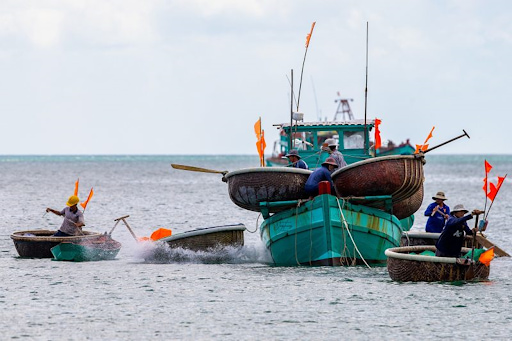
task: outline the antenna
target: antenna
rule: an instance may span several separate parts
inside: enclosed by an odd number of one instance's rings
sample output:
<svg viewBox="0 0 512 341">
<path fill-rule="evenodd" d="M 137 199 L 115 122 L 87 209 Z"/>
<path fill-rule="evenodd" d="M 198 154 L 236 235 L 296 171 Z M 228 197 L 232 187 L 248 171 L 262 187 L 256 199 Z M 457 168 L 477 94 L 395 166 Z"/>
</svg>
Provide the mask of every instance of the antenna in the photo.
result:
<svg viewBox="0 0 512 341">
<path fill-rule="evenodd" d="M 318 121 L 321 121 L 322 119 L 321 115 L 321 111 L 319 111 L 317 100 L 316 92 L 315 87 L 313 80 L 313 78 L 311 75 L 311 79 L 313 91 L 315 102 L 315 104 L 317 116 Z"/>
<path fill-rule="evenodd" d="M 368 151 L 368 142 L 369 142 L 367 138 L 368 133 L 367 130 L 367 102 L 368 82 L 368 22 L 367 22 L 366 43 L 366 74 L 365 95 L 365 105 L 364 116 L 365 136 L 365 140 L 364 138 L 365 144 L 365 152 Z"/>
</svg>

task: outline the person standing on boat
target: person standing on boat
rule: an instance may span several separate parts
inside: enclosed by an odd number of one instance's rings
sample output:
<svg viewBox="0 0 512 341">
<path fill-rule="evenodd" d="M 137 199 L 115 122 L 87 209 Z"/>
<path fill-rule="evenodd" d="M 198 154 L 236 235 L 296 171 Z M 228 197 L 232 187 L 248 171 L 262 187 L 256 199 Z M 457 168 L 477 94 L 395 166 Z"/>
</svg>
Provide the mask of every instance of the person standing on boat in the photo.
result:
<svg viewBox="0 0 512 341">
<path fill-rule="evenodd" d="M 436 256 L 445 257 L 460 257 L 461 250 L 464 241 L 465 235 L 475 235 L 478 230 L 476 227 L 471 230 L 467 225 L 467 221 L 473 218 L 474 215 L 478 215 L 485 212 L 475 209 L 469 214 L 462 204 L 460 204 L 455 206 L 451 213 L 451 217 L 447 221 L 445 226 L 436 244 Z"/>
<path fill-rule="evenodd" d="M 309 169 L 308 166 L 305 161 L 303 161 L 298 153 L 298 151 L 294 149 L 293 149 L 289 151 L 290 152 L 284 156 L 288 158 L 288 159 L 291 164 L 290 167 L 305 169 Z"/>
<path fill-rule="evenodd" d="M 54 236 L 63 236 L 61 237 L 69 236 L 82 235 L 83 233 L 81 228 L 85 226 L 83 213 L 78 209 L 77 205 L 79 202 L 79 198 L 73 194 L 68 200 L 64 209 L 60 211 L 55 210 L 51 208 L 47 208 L 45 212 L 51 212 L 59 216 L 65 217 L 61 226 Z"/>
<path fill-rule="evenodd" d="M 344 159 L 343 154 L 337 149 L 338 145 L 335 140 L 336 139 L 330 138 L 325 141 L 327 144 L 330 150 L 330 157 L 334 158 L 339 168 L 345 167 L 347 164 Z"/>
<path fill-rule="evenodd" d="M 444 192 L 439 191 L 432 198 L 435 202 L 431 203 L 427 208 L 424 213 L 424 215 L 429 217 L 426 224 L 425 228 L 426 232 L 437 233 L 441 233 L 445 224 L 446 220 L 450 217 L 450 208 L 443 202 L 447 199 Z"/>
<path fill-rule="evenodd" d="M 331 193 L 335 196 L 335 188 L 331 176 L 331 174 L 338 166 L 333 157 L 329 157 L 322 163 L 322 167 L 318 168 L 310 174 L 306 182 L 305 186 L 305 190 L 308 195 L 312 197 L 318 195 L 318 189 L 320 181 L 327 181 L 330 183 Z"/>
</svg>

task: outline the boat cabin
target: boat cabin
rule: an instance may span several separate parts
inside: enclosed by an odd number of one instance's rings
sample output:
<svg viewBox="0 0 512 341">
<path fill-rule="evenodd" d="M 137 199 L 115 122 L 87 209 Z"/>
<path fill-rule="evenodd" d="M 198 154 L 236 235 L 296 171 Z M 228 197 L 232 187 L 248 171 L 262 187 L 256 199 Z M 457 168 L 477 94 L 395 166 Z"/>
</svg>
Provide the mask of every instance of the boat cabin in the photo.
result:
<svg viewBox="0 0 512 341">
<path fill-rule="evenodd" d="M 280 138 L 274 145 L 274 150 L 272 158 L 267 159 L 267 166 L 280 166 L 287 165 L 288 161 L 285 157 L 289 150 L 296 149 L 303 160 L 309 165 L 310 169 L 314 169 L 320 167 L 322 161 L 325 160 L 325 152 L 322 156 L 322 144 L 329 138 L 333 138 L 338 144 L 339 151 L 343 154 L 345 161 L 349 164 L 369 158 L 374 156 L 369 137 L 370 132 L 374 126 L 374 120 L 366 120 L 366 126 L 364 120 L 359 119 L 347 121 L 303 122 L 296 121 L 291 125 L 287 123 L 273 125 L 280 129 Z"/>
</svg>

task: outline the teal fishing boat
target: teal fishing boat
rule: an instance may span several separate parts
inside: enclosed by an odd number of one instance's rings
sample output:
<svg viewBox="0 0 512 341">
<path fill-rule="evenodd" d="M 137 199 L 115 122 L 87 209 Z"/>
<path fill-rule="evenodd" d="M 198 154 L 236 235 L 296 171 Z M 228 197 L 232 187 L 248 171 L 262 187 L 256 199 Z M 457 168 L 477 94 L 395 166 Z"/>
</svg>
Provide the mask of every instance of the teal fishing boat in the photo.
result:
<svg viewBox="0 0 512 341">
<path fill-rule="evenodd" d="M 276 265 L 288 266 L 299 265 L 325 265 L 329 266 L 367 264 L 385 264 L 386 258 L 384 253 L 387 248 L 400 246 L 401 233 L 411 227 L 405 222 L 401 221 L 393 215 L 382 210 L 357 204 L 353 202 L 341 199 L 329 194 L 322 194 L 302 203 L 296 200 L 294 208 L 276 213 L 271 216 L 269 212 L 273 207 L 288 206 L 294 203 L 288 202 L 270 202 L 260 203 L 262 214 L 265 219 L 260 228 L 261 238 L 270 253 Z M 391 205 L 391 196 L 381 196 L 372 198 L 367 196 L 364 200 L 387 200 Z"/>
<path fill-rule="evenodd" d="M 63 242 L 51 248 L 51 252 L 53 255 L 53 260 L 62 261 L 73 261 L 77 262 L 88 261 L 114 260 L 121 248 L 122 244 L 112 238 L 107 233 L 97 238 L 78 242 Z"/>
</svg>

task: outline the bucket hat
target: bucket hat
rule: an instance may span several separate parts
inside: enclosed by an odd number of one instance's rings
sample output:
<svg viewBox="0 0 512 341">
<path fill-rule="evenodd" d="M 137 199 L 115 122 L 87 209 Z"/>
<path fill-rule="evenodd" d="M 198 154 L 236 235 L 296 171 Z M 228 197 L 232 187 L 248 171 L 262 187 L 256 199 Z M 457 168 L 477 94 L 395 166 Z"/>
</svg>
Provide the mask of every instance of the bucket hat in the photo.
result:
<svg viewBox="0 0 512 341">
<path fill-rule="evenodd" d="M 338 145 L 335 140 L 336 139 L 330 138 L 329 138 L 325 140 L 325 142 L 329 147 L 334 146 L 338 146 Z"/>
<path fill-rule="evenodd" d="M 300 155 L 299 155 L 297 150 L 293 149 L 289 151 L 288 154 L 285 155 L 285 157 L 295 156 L 296 157 L 300 159 L 301 159 Z"/>
<path fill-rule="evenodd" d="M 448 200 L 445 195 L 444 192 L 440 191 L 436 193 L 436 195 L 432 197 L 433 200 L 438 199 L 444 200 Z"/>
<path fill-rule="evenodd" d="M 460 204 L 456 205 L 455 205 L 454 209 L 451 212 L 451 214 L 455 213 L 453 212 L 464 211 L 464 213 L 468 213 L 469 211 L 464 208 L 464 205 Z"/>
<path fill-rule="evenodd" d="M 334 158 L 333 157 L 329 157 L 321 164 L 324 165 L 332 165 L 336 167 L 337 168 L 338 166 Z"/>
</svg>

